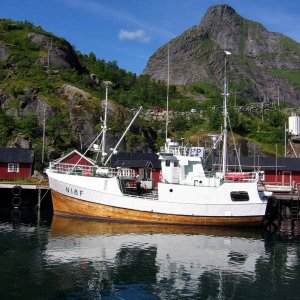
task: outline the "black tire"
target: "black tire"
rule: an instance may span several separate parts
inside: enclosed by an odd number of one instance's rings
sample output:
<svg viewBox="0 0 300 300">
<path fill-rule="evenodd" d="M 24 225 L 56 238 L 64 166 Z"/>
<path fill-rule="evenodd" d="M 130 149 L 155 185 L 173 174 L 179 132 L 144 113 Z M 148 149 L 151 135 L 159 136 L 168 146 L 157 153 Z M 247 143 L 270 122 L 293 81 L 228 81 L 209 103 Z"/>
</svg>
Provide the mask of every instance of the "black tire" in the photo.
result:
<svg viewBox="0 0 300 300">
<path fill-rule="evenodd" d="M 22 188 L 19 186 L 17 185 L 13 187 L 12 190 L 12 195 L 15 196 L 20 196 L 22 192 Z"/>
<path fill-rule="evenodd" d="M 12 198 L 12 206 L 15 208 L 20 208 L 22 204 L 22 198 L 20 197 L 16 196 Z"/>
</svg>

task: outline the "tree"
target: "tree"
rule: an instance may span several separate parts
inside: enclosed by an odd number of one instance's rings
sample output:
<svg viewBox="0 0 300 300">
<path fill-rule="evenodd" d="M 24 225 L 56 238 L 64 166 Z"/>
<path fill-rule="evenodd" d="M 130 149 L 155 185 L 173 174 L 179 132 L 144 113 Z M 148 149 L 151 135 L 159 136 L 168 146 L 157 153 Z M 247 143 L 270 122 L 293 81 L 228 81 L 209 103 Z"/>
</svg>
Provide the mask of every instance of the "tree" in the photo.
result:
<svg viewBox="0 0 300 300">
<path fill-rule="evenodd" d="M 97 59 L 96 58 L 95 54 L 92 52 L 90 52 L 88 58 L 90 63 L 95 63 Z"/>
<path fill-rule="evenodd" d="M 26 116 L 21 119 L 17 121 L 17 126 L 21 132 L 30 136 L 33 137 L 37 135 L 39 124 L 38 126 L 38 121 L 36 116 L 32 114 Z"/>
<path fill-rule="evenodd" d="M 285 123 L 286 118 L 283 112 L 278 110 L 274 110 L 276 111 L 270 111 L 272 112 L 268 113 L 267 119 L 269 124 L 273 127 L 277 127 L 284 126 L 284 121 Z"/>
<path fill-rule="evenodd" d="M 216 109 L 211 109 L 208 114 L 208 129 L 211 130 L 220 130 L 222 123 L 222 115 L 220 111 Z"/>
</svg>

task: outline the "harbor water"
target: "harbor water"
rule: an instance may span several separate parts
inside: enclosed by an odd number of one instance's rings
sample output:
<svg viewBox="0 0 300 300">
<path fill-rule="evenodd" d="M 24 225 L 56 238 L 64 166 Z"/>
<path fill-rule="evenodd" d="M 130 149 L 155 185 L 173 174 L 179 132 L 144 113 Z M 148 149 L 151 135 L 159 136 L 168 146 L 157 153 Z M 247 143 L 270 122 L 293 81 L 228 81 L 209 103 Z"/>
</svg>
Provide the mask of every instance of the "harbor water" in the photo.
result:
<svg viewBox="0 0 300 300">
<path fill-rule="evenodd" d="M 100 222 L 54 216 L 51 211 L 44 211 L 13 209 L 1 209 L 0 214 L 0 299 L 285 299 L 300 299 L 300 231 L 287 225 L 276 232 L 268 232 L 261 229 L 249 230 L 245 229 L 169 226 Z"/>
</svg>

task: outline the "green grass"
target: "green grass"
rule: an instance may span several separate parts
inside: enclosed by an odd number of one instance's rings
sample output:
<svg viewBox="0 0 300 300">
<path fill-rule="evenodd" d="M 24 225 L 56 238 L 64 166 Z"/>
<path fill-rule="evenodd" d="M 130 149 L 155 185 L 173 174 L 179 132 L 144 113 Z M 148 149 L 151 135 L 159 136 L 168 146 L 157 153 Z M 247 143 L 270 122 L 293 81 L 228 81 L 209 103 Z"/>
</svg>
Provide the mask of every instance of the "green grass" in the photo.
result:
<svg viewBox="0 0 300 300">
<path fill-rule="evenodd" d="M 281 51 L 285 52 L 283 53 L 290 52 L 294 52 L 298 53 L 299 56 L 300 52 L 300 44 L 295 41 L 292 39 L 288 37 L 284 36 L 282 36 L 280 40 Z"/>
<path fill-rule="evenodd" d="M 276 53 L 263 53 L 265 54 L 261 54 L 257 56 L 257 58 L 263 61 L 273 61 L 276 57 Z"/>
<path fill-rule="evenodd" d="M 300 91 L 300 70 L 287 70 L 277 69 L 275 70 L 269 70 L 269 73 L 275 77 L 281 78 L 285 78 L 289 80 L 290 82 L 294 84 L 297 90 Z"/>
</svg>

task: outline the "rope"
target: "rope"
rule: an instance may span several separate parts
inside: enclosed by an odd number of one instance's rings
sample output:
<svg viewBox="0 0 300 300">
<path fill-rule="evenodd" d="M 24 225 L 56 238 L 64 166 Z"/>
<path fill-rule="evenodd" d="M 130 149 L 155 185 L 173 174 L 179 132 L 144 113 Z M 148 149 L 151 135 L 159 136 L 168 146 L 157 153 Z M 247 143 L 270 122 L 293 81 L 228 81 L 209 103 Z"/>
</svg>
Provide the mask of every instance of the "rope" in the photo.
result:
<svg viewBox="0 0 300 300">
<path fill-rule="evenodd" d="M 38 204 L 36 205 L 34 209 L 36 209 L 40 204 L 50 189 L 47 189 L 47 190 L 43 196 L 40 200 Z"/>
</svg>

